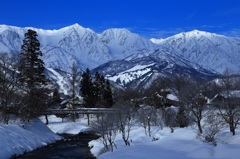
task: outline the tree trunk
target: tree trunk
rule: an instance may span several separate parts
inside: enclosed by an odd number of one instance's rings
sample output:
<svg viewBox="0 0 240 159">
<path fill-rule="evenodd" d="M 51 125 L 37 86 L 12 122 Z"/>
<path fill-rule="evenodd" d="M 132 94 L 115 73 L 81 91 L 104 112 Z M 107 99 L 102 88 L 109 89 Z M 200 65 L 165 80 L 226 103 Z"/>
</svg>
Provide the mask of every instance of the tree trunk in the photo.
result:
<svg viewBox="0 0 240 159">
<path fill-rule="evenodd" d="M 201 124 L 201 121 L 199 120 L 198 119 L 197 123 L 200 135 L 201 134 L 203 133 L 203 132 Z"/>
<path fill-rule="evenodd" d="M 230 125 L 230 132 L 232 132 L 232 135 L 235 135 L 235 130 L 233 125 Z"/>
<path fill-rule="evenodd" d="M 47 115 L 45 115 L 46 125 L 50 124 L 49 123 Z"/>
</svg>

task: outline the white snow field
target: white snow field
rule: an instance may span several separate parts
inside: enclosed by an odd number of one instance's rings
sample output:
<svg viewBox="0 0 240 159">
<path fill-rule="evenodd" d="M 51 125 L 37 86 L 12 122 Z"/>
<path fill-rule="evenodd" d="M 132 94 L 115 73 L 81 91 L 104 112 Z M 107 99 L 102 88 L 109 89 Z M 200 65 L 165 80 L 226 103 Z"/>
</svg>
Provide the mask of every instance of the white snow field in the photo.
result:
<svg viewBox="0 0 240 159">
<path fill-rule="evenodd" d="M 131 146 L 125 146 L 120 134 L 116 135 L 115 141 L 116 147 L 113 152 L 107 152 L 100 154 L 103 146 L 100 139 L 89 142 L 89 146 L 92 147 L 91 152 L 99 159 L 240 159 L 240 133 L 239 128 L 236 132 L 236 136 L 232 136 L 228 129 L 220 132 L 217 137 L 217 146 L 210 145 L 202 140 L 201 137 L 197 137 L 197 129 L 192 127 L 184 128 L 175 128 L 174 133 L 170 133 L 170 129 L 166 127 L 162 129 L 155 127 L 151 127 L 151 137 L 147 136 L 143 128 L 137 125 L 132 128 L 130 135 Z M 40 117 L 41 121 L 37 120 L 23 127 L 17 124 L 3 125 L 0 126 L 0 159 L 5 159 L 9 158 L 15 154 L 18 155 L 24 153 L 45 145 L 61 138 L 53 133 L 65 133 L 76 134 L 88 131 L 87 120 L 84 118 L 77 119 L 76 122 L 72 122 L 66 119 L 63 120 L 52 115 L 49 118 L 49 122 L 48 129 L 44 124 L 46 118 Z"/>
<path fill-rule="evenodd" d="M 216 147 L 200 140 L 197 136 L 196 130 L 192 128 L 179 128 L 175 129 L 174 133 L 170 133 L 170 128 L 165 128 L 161 130 L 155 129 L 152 134 L 152 137 L 149 137 L 144 134 L 144 129 L 139 127 L 135 127 L 131 134 L 131 146 L 125 146 L 121 138 L 121 134 L 117 134 L 115 142 L 118 147 L 113 152 L 109 152 L 99 155 L 97 159 L 161 159 L 240 159 L 240 133 L 238 132 L 236 136 L 233 137 L 229 132 L 225 132 L 219 135 L 219 140 L 221 140 Z M 100 140 L 90 141 L 89 145 L 94 147 L 91 150 L 93 154 L 97 156 L 102 146 Z M 153 142 L 153 137 L 159 139 Z"/>
<path fill-rule="evenodd" d="M 90 152 L 99 159 L 240 159 L 240 133 L 239 128 L 236 132 L 236 136 L 232 136 L 228 129 L 222 130 L 217 136 L 217 146 L 214 146 L 205 142 L 202 138 L 197 135 L 197 129 L 193 127 L 183 128 L 175 128 L 173 133 L 171 133 L 169 128 L 166 127 L 162 129 L 155 127 L 151 127 L 151 137 L 145 134 L 145 130 L 141 127 L 136 125 L 132 129 L 130 134 L 131 146 L 125 146 L 120 133 L 116 135 L 115 141 L 116 147 L 113 152 L 108 152 L 101 154 L 99 153 L 102 151 L 103 145 L 100 139 L 89 142 L 89 147 L 92 147 Z M 77 134 L 89 130 L 86 118 L 77 119 L 75 123 L 65 119 L 62 124 L 62 118 L 58 118 L 53 115 L 49 117 L 49 123 L 48 127 L 55 133 L 64 133 Z M 43 117 L 40 119 L 45 123 L 45 118 Z M 91 121 L 95 121 L 92 117 Z"/>
</svg>

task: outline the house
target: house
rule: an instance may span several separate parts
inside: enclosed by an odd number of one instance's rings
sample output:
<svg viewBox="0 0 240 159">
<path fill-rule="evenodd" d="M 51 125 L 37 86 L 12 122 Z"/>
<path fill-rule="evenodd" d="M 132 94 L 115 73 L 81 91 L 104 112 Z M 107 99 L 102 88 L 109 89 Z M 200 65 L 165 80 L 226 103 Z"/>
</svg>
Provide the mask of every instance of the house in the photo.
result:
<svg viewBox="0 0 240 159">
<path fill-rule="evenodd" d="M 230 104 L 240 104 L 240 90 L 229 90 L 231 91 L 226 92 L 228 91 L 225 91 L 215 95 L 212 99 L 209 99 L 207 104 L 210 105 L 217 106 L 221 106 L 221 105 L 229 103 Z"/>
</svg>

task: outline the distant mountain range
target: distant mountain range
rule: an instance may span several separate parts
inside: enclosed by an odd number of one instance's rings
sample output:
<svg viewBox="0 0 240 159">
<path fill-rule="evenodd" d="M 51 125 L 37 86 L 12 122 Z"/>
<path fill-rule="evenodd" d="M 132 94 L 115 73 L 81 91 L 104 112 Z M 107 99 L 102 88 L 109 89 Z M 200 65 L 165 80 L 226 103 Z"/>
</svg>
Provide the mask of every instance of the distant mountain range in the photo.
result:
<svg viewBox="0 0 240 159">
<path fill-rule="evenodd" d="M 91 69 L 103 64 L 112 60 L 118 59 L 122 59 L 131 55 L 134 53 L 144 52 L 152 50 L 157 46 L 147 39 L 145 39 L 136 34 L 132 33 L 126 29 L 110 29 L 105 31 L 101 34 L 96 33 L 90 29 L 84 28 L 77 24 L 72 25 L 58 30 L 46 30 L 31 28 L 22 28 L 4 25 L 0 25 L 0 52 L 19 52 L 21 47 L 22 41 L 24 37 L 24 33 L 29 29 L 33 29 L 37 31 L 39 40 L 41 44 L 41 49 L 43 53 L 43 58 L 47 67 L 58 69 L 65 71 L 69 71 L 70 66 L 75 62 L 81 68 L 85 70 L 87 67 Z"/>
<path fill-rule="evenodd" d="M 151 41 L 157 43 L 159 47 L 163 49 L 176 54 L 183 57 L 188 60 L 196 63 L 206 68 L 214 70 L 222 74 L 228 67 L 229 72 L 236 73 L 240 72 L 240 62 L 239 64 L 240 56 L 240 38 L 229 37 L 212 33 L 202 31 L 194 30 L 193 31 L 181 33 L 173 36 L 166 39 L 159 40 L 151 39 Z"/>
<path fill-rule="evenodd" d="M 160 75 L 168 76 L 179 73 L 191 76 L 206 78 L 215 76 L 219 73 L 223 73 L 227 67 L 231 73 L 238 73 L 240 70 L 240 39 L 197 30 L 181 33 L 165 39 L 146 39 L 137 34 L 133 33 L 126 29 L 108 29 L 99 34 L 88 28 L 84 28 L 77 24 L 76 24 L 57 30 L 46 30 L 33 28 L 23 28 L 4 25 L 0 25 L 0 52 L 15 53 L 21 52 L 20 51 L 24 34 L 28 29 L 32 29 L 37 31 L 43 54 L 43 59 L 46 65 L 49 70 L 58 70 L 70 72 L 70 68 L 74 62 L 83 70 L 87 68 L 98 70 L 102 73 L 109 79 L 123 85 L 136 85 L 146 80 L 152 80 Z"/>
</svg>

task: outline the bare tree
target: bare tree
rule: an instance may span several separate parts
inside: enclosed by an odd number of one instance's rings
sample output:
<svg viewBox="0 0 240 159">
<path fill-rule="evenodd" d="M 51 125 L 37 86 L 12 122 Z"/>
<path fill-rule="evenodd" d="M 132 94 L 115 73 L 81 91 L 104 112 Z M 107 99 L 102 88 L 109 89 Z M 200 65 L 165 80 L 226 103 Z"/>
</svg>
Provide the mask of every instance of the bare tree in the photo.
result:
<svg viewBox="0 0 240 159">
<path fill-rule="evenodd" d="M 115 146 L 116 149 L 116 146 L 114 142 L 118 128 L 117 127 L 117 123 L 116 116 L 112 114 L 108 114 L 106 115 L 101 115 L 101 116 L 98 121 L 94 123 L 93 127 L 95 128 L 96 132 L 100 134 L 101 135 L 101 139 L 105 149 L 108 150 L 113 151 Z"/>
<path fill-rule="evenodd" d="M 178 110 L 176 118 L 176 122 L 178 123 L 179 127 L 185 127 L 189 125 L 189 113 L 188 108 L 186 104 L 185 98 L 186 98 L 185 96 L 187 92 L 189 83 L 190 83 L 190 79 L 189 78 L 178 74 L 174 76 L 172 80 L 172 88 L 174 91 L 174 93 L 177 97 L 179 101 L 178 102 L 179 109 Z"/>
<path fill-rule="evenodd" d="M 79 92 L 76 92 L 79 90 L 80 74 L 79 68 L 77 67 L 76 63 L 73 63 L 71 69 L 70 80 L 71 90 L 70 95 L 71 93 L 71 100 L 74 108 L 75 100 L 78 93 L 79 95 Z"/>
<path fill-rule="evenodd" d="M 19 111 L 21 119 L 24 122 L 29 122 L 31 118 L 32 119 L 39 117 L 42 113 L 42 112 L 48 108 L 48 103 L 50 98 L 49 95 L 50 90 L 47 88 L 40 88 L 36 89 L 33 89 L 26 93 L 23 97 L 21 101 L 21 108 Z M 31 105 L 31 107 L 28 106 Z"/>
<path fill-rule="evenodd" d="M 156 122 L 156 109 L 154 107 L 148 106 L 144 106 L 146 107 L 143 107 L 139 109 L 138 108 L 137 115 L 137 120 L 140 125 L 143 126 L 146 135 L 151 136 L 151 126 L 155 124 Z"/>
<path fill-rule="evenodd" d="M 17 74 L 18 62 L 17 58 L 14 56 L 10 57 L 9 55 L 4 53 L 5 54 L 0 54 L 0 105 L 3 117 L 3 120 L 5 124 L 8 124 L 9 116 L 9 112 L 8 114 L 9 109 L 15 109 L 13 107 L 15 99 L 18 96 L 14 94 L 17 90 L 18 78 Z"/>
<path fill-rule="evenodd" d="M 200 134 L 203 133 L 202 126 L 201 122 L 203 118 L 203 113 L 206 107 L 207 102 L 206 91 L 206 84 L 200 81 L 190 81 L 188 85 L 185 90 L 184 97 L 182 97 L 183 100 L 185 104 L 189 110 L 192 116 L 192 121 L 197 124 L 198 128 Z"/>
<path fill-rule="evenodd" d="M 77 63 L 73 63 L 71 68 L 70 81 L 70 85 L 71 89 L 69 90 L 72 92 L 70 92 L 72 107 L 72 109 L 75 109 L 76 100 L 77 96 L 77 94 L 80 94 L 77 92 L 79 89 L 80 77 L 80 73 L 79 69 L 76 64 Z M 78 116 L 75 114 L 71 114 L 72 118 L 72 119 L 75 123 L 75 118 Z"/>
<path fill-rule="evenodd" d="M 170 108 L 166 108 L 164 112 L 164 117 L 163 115 L 164 122 L 166 125 L 167 126 L 170 128 L 172 134 L 174 131 L 174 127 L 178 126 L 177 125 L 177 121 L 176 123 L 177 118 L 177 114 L 178 110 L 176 108 L 168 107 Z"/>
<path fill-rule="evenodd" d="M 207 115 L 205 119 L 205 123 L 207 124 L 203 127 L 203 133 L 199 135 L 202 136 L 203 136 L 204 140 L 209 143 L 214 145 L 215 147 L 217 144 L 217 139 L 216 135 L 220 132 L 223 127 L 223 122 L 220 117 L 213 108 Z"/>
<path fill-rule="evenodd" d="M 228 125 L 231 133 L 233 134 L 231 135 L 235 135 L 235 128 L 236 130 L 238 123 L 239 125 L 240 117 L 240 101 L 237 96 L 236 98 L 233 93 L 234 92 L 232 84 L 230 80 L 230 77 L 228 71 L 226 70 L 224 75 L 226 76 L 222 79 L 222 85 L 223 91 L 221 95 L 221 97 L 222 97 L 218 107 L 217 106 L 220 115 Z"/>
<path fill-rule="evenodd" d="M 133 103 L 129 101 L 121 101 L 117 103 L 112 107 L 116 109 L 116 114 L 115 114 L 117 119 L 117 123 L 120 131 L 122 135 L 122 138 L 126 146 L 130 146 L 129 138 L 131 129 L 133 125 L 134 121 L 133 117 L 135 112 L 135 109 Z"/>
</svg>

